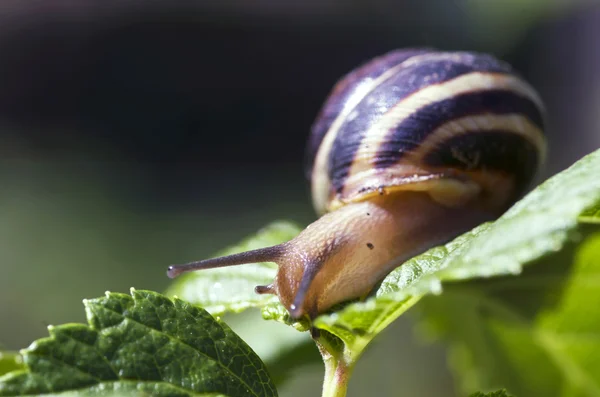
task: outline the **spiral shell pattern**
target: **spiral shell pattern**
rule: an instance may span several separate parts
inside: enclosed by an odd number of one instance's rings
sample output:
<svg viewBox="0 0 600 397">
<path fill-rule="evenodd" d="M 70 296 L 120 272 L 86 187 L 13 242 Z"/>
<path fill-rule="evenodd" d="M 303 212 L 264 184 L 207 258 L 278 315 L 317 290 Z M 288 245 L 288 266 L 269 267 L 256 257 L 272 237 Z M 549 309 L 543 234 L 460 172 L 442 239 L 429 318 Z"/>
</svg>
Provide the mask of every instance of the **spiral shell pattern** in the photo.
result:
<svg viewBox="0 0 600 397">
<path fill-rule="evenodd" d="M 442 52 L 430 49 L 406 49 L 391 52 L 375 59 L 349 73 L 336 84 L 313 126 L 307 150 L 307 173 L 310 177 L 314 208 L 321 214 L 350 202 L 363 200 L 374 194 L 385 194 L 404 189 L 426 190 L 441 180 L 452 178 L 458 181 L 467 180 L 478 185 L 492 210 L 500 211 L 524 193 L 544 159 L 546 150 L 544 134 L 544 106 L 537 92 L 505 63 L 489 55 L 466 52 Z"/>
</svg>

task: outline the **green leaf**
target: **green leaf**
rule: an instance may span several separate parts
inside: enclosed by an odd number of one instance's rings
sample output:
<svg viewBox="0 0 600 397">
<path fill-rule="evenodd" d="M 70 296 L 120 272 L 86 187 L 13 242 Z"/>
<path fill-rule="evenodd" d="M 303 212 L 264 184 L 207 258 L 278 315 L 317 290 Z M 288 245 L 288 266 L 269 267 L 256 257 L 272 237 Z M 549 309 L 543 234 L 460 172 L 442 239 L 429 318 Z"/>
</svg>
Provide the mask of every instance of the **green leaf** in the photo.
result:
<svg viewBox="0 0 600 397">
<path fill-rule="evenodd" d="M 131 295 L 107 292 L 106 297 L 84 301 L 89 325 L 69 324 L 49 328 L 50 337 L 38 340 L 21 352 L 28 370 L 14 371 L 0 378 L 0 396 L 56 394 L 69 391 L 90 395 L 105 395 L 124 394 L 134 391 L 140 395 L 171 396 L 277 396 L 276 391 L 261 360 L 227 325 L 209 315 L 206 311 L 177 299 L 170 300 L 156 292 L 132 290 Z"/>
<path fill-rule="evenodd" d="M 572 272 L 563 289 L 560 301 L 554 307 L 544 309 L 537 317 L 533 327 L 538 343 L 548 354 L 568 385 L 569 390 L 577 390 L 583 395 L 600 395 L 600 314 L 598 310 L 600 303 L 600 233 L 596 233 L 589 238 L 579 251 Z"/>
<path fill-rule="evenodd" d="M 450 342 L 450 361 L 463 391 L 501 386 L 507 386 L 518 395 L 571 396 L 600 396 L 600 313 L 597 309 L 600 302 L 600 235 L 598 226 L 582 228 L 580 232 L 585 236 L 583 244 L 573 244 L 558 255 L 547 257 L 530 267 L 517 279 L 500 279 L 480 285 L 457 285 L 447 289 L 442 297 L 425 299 L 420 308 L 425 315 L 424 331 L 432 332 Z M 523 304 L 533 302 L 538 308 L 522 308 Z"/>
<path fill-rule="evenodd" d="M 4 352 L 0 351 L 0 376 L 15 370 L 22 369 L 24 366 L 22 358 L 18 353 L 12 352 Z"/>
<path fill-rule="evenodd" d="M 272 295 L 259 295 L 254 292 L 255 286 L 270 284 L 276 275 L 277 267 L 274 263 L 257 263 L 227 268 L 213 269 L 187 273 L 182 275 L 176 279 L 166 293 L 169 296 L 177 296 L 192 303 L 200 305 L 212 314 L 216 315 L 228 312 L 239 312 L 252 307 L 262 307 L 268 304 L 278 302 L 276 297 Z M 221 252 L 217 256 L 226 255 L 279 244 L 292 239 L 300 232 L 299 228 L 292 223 L 279 221 L 275 222 L 261 230 L 255 235 Z"/>
<path fill-rule="evenodd" d="M 477 392 L 469 396 L 472 397 L 511 397 L 511 395 L 507 393 L 506 389 L 502 389 L 493 392 L 485 393 L 481 392 Z"/>
<path fill-rule="evenodd" d="M 582 213 L 579 218 L 579 222 L 583 223 L 600 224 L 600 205 L 590 208 Z"/>
</svg>

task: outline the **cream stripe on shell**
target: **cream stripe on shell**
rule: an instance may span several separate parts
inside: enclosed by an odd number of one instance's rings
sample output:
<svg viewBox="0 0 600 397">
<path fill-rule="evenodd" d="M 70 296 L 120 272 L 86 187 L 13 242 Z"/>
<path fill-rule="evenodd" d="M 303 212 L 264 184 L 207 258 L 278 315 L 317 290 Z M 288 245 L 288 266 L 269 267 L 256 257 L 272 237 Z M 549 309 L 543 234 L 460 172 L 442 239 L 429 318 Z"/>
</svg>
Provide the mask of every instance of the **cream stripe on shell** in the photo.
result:
<svg viewBox="0 0 600 397">
<path fill-rule="evenodd" d="M 432 85 L 422 89 L 405 98 L 387 112 L 384 116 L 371 126 L 357 152 L 353 163 L 350 169 L 349 176 L 356 175 L 366 168 L 372 166 L 371 158 L 385 142 L 391 131 L 404 120 L 417 112 L 422 108 L 436 102 L 445 100 L 463 94 L 482 91 L 503 89 L 531 99 L 539 108 L 544 109 L 541 100 L 532 87 L 513 75 L 494 73 L 471 72 L 439 84 Z M 503 124 L 507 122 L 514 127 L 515 132 L 526 136 L 539 148 L 541 158 L 545 157 L 545 141 L 541 130 L 520 114 L 512 115 L 495 115 L 487 114 L 480 116 L 472 116 L 457 120 L 452 120 L 440 127 L 421 145 L 438 136 L 450 133 L 453 129 L 462 132 L 467 132 L 479 129 L 492 130 L 491 126 L 509 128 Z M 473 128 L 466 128 L 470 124 Z"/>
</svg>

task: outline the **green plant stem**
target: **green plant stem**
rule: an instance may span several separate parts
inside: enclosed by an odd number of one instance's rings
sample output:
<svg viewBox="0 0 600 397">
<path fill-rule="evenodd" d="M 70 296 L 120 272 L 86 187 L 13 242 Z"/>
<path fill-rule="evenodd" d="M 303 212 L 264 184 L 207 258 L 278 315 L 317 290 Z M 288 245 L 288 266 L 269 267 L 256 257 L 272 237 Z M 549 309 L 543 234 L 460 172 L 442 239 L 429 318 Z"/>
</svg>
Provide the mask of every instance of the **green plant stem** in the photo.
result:
<svg viewBox="0 0 600 397">
<path fill-rule="evenodd" d="M 354 369 L 355 361 L 350 359 L 349 355 L 344 354 L 344 351 L 331 344 L 324 338 L 320 338 L 316 342 L 324 361 L 325 369 L 322 397 L 345 397 L 347 392 L 348 383 Z"/>
<path fill-rule="evenodd" d="M 348 383 L 352 372 L 353 366 L 347 366 L 343 360 L 339 361 L 331 359 L 325 362 L 325 374 L 322 397 L 345 397 L 347 392 Z"/>
</svg>

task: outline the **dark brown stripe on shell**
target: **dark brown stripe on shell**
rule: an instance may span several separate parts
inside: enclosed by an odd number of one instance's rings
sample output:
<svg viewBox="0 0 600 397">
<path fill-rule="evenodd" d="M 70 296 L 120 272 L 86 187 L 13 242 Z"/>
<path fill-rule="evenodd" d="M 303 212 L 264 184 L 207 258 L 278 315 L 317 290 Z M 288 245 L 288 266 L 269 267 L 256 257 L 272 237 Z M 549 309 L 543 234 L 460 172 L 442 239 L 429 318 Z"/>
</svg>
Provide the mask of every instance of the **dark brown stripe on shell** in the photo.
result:
<svg viewBox="0 0 600 397">
<path fill-rule="evenodd" d="M 515 198 L 522 195 L 535 174 L 538 163 L 538 150 L 532 142 L 523 136 L 507 131 L 497 130 L 499 131 L 483 131 L 468 133 L 450 138 L 445 141 L 434 150 L 426 154 L 423 159 L 424 164 L 433 167 L 461 169 L 465 171 L 486 170 L 505 173 L 514 177 L 515 183 Z"/>
<path fill-rule="evenodd" d="M 337 193 L 342 192 L 344 184 L 357 151 L 370 126 L 382 117 L 391 108 L 397 104 L 404 98 L 428 86 L 442 83 L 471 72 L 510 73 L 511 69 L 509 65 L 488 55 L 468 53 L 431 53 L 431 60 L 425 56 L 417 62 L 408 65 L 376 88 L 356 106 L 354 116 L 344 122 L 339 131 L 333 144 L 329 158 L 328 170 L 333 189 Z"/>
<path fill-rule="evenodd" d="M 378 77 L 390 68 L 395 66 L 416 55 L 424 54 L 434 50 L 423 48 L 416 48 L 414 49 L 406 49 L 393 51 L 376 58 L 365 64 L 355 69 L 340 79 L 333 89 L 323 106 L 311 129 L 311 133 L 309 137 L 305 159 L 305 172 L 309 180 L 314 166 L 314 161 L 320 145 L 323 139 L 330 127 L 344 107 L 348 100 L 360 85 L 361 81 L 369 82 Z"/>
<path fill-rule="evenodd" d="M 467 93 L 428 105 L 416 111 L 404 120 L 392 131 L 387 136 L 383 145 L 381 145 L 375 159 L 374 167 L 381 169 L 392 166 L 400 160 L 404 154 L 413 150 L 432 133 L 441 126 L 454 120 L 470 116 L 490 114 L 499 115 L 516 113 L 526 117 L 542 131 L 544 128 L 543 113 L 532 100 L 508 90 L 486 90 Z"/>
</svg>

